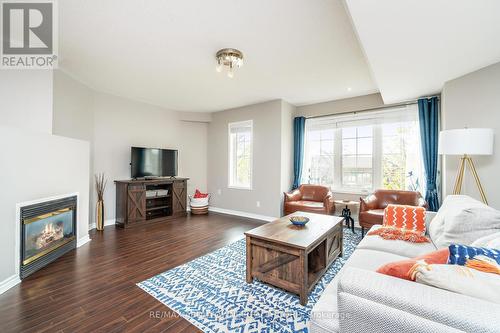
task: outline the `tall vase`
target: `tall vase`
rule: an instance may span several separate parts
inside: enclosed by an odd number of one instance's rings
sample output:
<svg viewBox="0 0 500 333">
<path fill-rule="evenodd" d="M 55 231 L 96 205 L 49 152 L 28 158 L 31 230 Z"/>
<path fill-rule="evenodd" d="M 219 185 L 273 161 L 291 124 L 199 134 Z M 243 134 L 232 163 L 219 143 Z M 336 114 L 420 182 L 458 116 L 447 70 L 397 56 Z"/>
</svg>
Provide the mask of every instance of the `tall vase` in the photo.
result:
<svg viewBox="0 0 500 333">
<path fill-rule="evenodd" d="M 102 231 L 104 226 L 104 204 L 103 200 L 98 200 L 97 203 L 96 208 L 97 212 L 96 227 L 97 230 Z"/>
</svg>

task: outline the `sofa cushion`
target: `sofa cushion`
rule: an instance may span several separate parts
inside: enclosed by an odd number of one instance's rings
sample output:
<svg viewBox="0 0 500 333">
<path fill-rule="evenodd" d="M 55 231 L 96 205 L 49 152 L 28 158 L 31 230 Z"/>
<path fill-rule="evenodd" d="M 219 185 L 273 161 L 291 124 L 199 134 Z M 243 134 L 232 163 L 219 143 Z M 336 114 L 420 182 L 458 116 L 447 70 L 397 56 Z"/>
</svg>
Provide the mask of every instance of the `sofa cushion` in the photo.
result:
<svg viewBox="0 0 500 333">
<path fill-rule="evenodd" d="M 478 239 L 471 244 L 471 246 L 476 247 L 483 247 L 496 249 L 500 249 L 500 232 L 485 236 Z"/>
<path fill-rule="evenodd" d="M 418 243 L 408 242 L 400 240 L 386 240 L 376 235 L 371 236 L 367 234 L 362 240 L 357 247 L 357 249 L 366 249 L 379 251 L 386 252 L 409 258 L 411 258 L 430 252 L 435 251 L 436 247 L 431 243 Z M 370 231 L 376 230 L 383 226 L 378 225 L 371 227 Z"/>
<path fill-rule="evenodd" d="M 432 221 L 429 228 L 429 234 L 432 240 L 438 248 L 446 247 L 453 243 L 467 245 L 469 245 L 479 238 L 500 231 L 500 212 L 476 200 L 464 195 L 450 195 L 444 201 L 436 216 Z"/>
<path fill-rule="evenodd" d="M 357 248 L 342 268 L 331 282 L 327 285 L 320 298 L 312 310 L 311 315 L 311 325 L 316 327 L 325 332 L 339 332 L 339 314 L 337 310 L 337 284 L 340 277 L 347 267 L 354 267 L 374 271 L 380 266 L 388 262 L 402 260 L 407 258 L 395 254 L 365 249 L 361 249 Z"/>
</svg>

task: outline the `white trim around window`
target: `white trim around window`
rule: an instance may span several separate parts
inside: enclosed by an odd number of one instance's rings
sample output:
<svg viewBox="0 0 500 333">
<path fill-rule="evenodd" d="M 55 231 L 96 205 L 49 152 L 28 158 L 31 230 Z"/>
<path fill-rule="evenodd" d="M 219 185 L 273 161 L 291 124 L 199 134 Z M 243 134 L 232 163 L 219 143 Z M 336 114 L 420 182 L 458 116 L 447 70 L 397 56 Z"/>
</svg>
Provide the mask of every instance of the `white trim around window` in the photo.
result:
<svg viewBox="0 0 500 333">
<path fill-rule="evenodd" d="M 253 178 L 253 120 L 248 120 L 236 122 L 228 123 L 228 188 L 233 189 L 248 190 L 252 190 Z M 238 162 L 241 164 L 238 166 Z"/>
</svg>

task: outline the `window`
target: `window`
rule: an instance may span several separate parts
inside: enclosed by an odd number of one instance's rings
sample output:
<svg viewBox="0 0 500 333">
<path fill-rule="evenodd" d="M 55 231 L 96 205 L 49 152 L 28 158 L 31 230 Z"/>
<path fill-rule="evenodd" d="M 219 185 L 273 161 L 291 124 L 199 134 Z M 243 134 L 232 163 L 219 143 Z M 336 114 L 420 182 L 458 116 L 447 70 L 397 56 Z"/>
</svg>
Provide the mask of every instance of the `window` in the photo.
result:
<svg viewBox="0 0 500 333">
<path fill-rule="evenodd" d="M 415 190 L 422 191 L 423 178 L 417 110 L 415 105 L 407 106 L 349 115 L 323 117 L 306 120 L 304 165 L 302 178 L 302 182 L 326 185 L 339 192 L 363 193 L 378 188 Z"/>
<path fill-rule="evenodd" d="M 405 189 L 409 190 L 422 191 L 421 187 L 423 170 L 420 149 L 419 127 L 417 121 L 403 121 L 403 122 L 384 124 L 382 128 L 382 187 L 388 189 Z"/>
<path fill-rule="evenodd" d="M 250 119 L 249 121 L 238 122 L 229 124 L 229 135 L 228 139 L 229 143 L 229 179 L 228 186 L 233 188 L 250 189 L 252 188 L 252 165 L 253 123 Z"/>
<path fill-rule="evenodd" d="M 350 188 L 357 189 L 362 189 L 366 190 L 372 188 L 372 179 L 373 171 L 372 167 L 373 135 L 373 126 L 362 126 L 360 127 L 352 127 L 342 128 L 342 188 L 346 189 Z"/>
<path fill-rule="evenodd" d="M 333 129 L 312 129 L 308 134 L 308 151 L 310 158 L 310 172 L 308 176 L 309 183 L 322 184 L 333 184 L 334 154 L 334 133 Z"/>
</svg>

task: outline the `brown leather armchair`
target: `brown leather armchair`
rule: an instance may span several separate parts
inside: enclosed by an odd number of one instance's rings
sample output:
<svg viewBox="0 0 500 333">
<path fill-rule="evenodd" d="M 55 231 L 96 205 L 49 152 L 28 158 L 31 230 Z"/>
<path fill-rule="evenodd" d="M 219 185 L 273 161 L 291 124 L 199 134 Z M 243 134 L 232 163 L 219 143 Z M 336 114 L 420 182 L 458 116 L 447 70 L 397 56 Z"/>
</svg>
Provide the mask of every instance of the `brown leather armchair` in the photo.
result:
<svg viewBox="0 0 500 333">
<path fill-rule="evenodd" d="M 297 211 L 302 211 L 322 214 L 333 215 L 335 208 L 333 197 L 328 187 L 317 185 L 307 185 L 305 184 L 290 193 L 284 193 L 284 215 L 287 215 Z"/>
<path fill-rule="evenodd" d="M 364 235 L 364 228 L 370 229 L 374 225 L 383 224 L 384 209 L 390 204 L 396 204 L 414 206 L 419 206 L 429 208 L 426 202 L 419 192 L 409 191 L 379 189 L 364 199 L 360 197 L 359 223 L 362 228 L 362 235 Z"/>
</svg>

